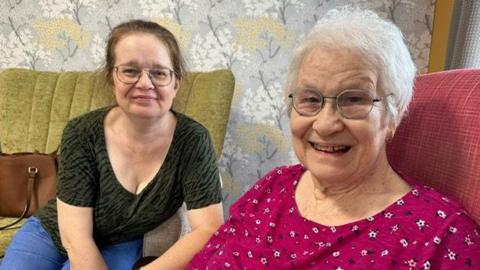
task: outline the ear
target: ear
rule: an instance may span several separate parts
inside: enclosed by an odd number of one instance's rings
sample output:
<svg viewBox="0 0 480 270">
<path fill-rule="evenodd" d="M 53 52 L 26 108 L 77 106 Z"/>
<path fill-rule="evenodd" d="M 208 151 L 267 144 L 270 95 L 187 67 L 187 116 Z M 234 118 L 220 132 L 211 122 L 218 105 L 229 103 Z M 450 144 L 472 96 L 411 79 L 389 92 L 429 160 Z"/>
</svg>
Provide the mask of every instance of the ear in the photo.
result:
<svg viewBox="0 0 480 270">
<path fill-rule="evenodd" d="M 175 79 L 175 83 L 174 88 L 175 91 L 178 91 L 180 88 L 181 81 L 177 79 Z"/>
<path fill-rule="evenodd" d="M 395 121 L 392 120 L 388 125 L 387 131 L 387 135 L 386 135 L 385 139 L 387 142 L 392 140 L 394 136 L 396 130 L 396 126 Z"/>
</svg>

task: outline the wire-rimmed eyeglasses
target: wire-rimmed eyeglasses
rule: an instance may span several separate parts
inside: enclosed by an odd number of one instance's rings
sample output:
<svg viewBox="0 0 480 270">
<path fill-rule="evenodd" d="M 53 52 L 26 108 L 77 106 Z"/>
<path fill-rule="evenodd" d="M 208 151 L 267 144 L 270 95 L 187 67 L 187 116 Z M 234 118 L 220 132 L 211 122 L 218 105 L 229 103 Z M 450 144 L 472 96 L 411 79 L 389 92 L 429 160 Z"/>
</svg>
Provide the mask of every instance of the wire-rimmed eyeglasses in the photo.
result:
<svg viewBox="0 0 480 270">
<path fill-rule="evenodd" d="M 170 84 L 174 75 L 174 71 L 168 68 L 154 68 L 150 69 L 146 68 L 139 68 L 134 66 L 128 65 L 119 65 L 114 67 L 117 77 L 122 83 L 129 84 L 133 84 L 137 83 L 140 79 L 144 71 L 146 71 L 149 78 L 154 86 L 159 87 L 166 86 Z"/>
<path fill-rule="evenodd" d="M 382 101 L 388 95 L 381 97 L 374 97 L 369 93 L 363 90 L 345 90 L 334 97 L 326 97 L 321 95 L 317 90 L 309 89 L 298 89 L 287 97 L 292 98 L 292 103 L 293 107 L 297 113 L 303 116 L 315 116 L 321 111 L 325 103 L 325 99 L 334 99 L 337 110 L 343 118 L 350 119 L 365 119 L 373 108 L 374 103 Z"/>
</svg>

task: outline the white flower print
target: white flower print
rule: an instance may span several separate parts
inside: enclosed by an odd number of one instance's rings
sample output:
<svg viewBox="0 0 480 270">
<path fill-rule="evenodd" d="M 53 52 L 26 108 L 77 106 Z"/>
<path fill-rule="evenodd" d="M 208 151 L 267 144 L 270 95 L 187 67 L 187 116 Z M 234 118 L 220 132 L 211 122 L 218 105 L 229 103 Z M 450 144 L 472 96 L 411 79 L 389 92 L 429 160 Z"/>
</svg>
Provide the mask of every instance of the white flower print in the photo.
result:
<svg viewBox="0 0 480 270">
<path fill-rule="evenodd" d="M 258 200 L 257 199 L 253 199 L 252 203 L 254 204 L 258 204 Z"/>
<path fill-rule="evenodd" d="M 431 266 L 431 264 L 428 260 L 426 261 L 425 261 L 423 265 L 422 264 L 423 270 L 430 270 Z"/>
<path fill-rule="evenodd" d="M 227 269 L 228 268 L 231 266 L 228 262 L 225 262 L 224 265 Z"/>
<path fill-rule="evenodd" d="M 411 192 L 413 195 L 418 196 L 419 194 L 418 190 L 417 189 L 413 189 Z"/>
<path fill-rule="evenodd" d="M 469 235 L 466 236 L 464 241 L 467 246 L 469 246 L 473 245 L 473 241 L 471 239 Z"/>
<path fill-rule="evenodd" d="M 416 223 L 419 229 L 422 230 L 424 229 L 422 228 L 424 228 L 426 224 L 425 220 L 420 219 L 416 221 Z"/>
<path fill-rule="evenodd" d="M 279 250 L 274 250 L 273 256 L 276 258 L 279 258 L 281 254 Z"/>
<path fill-rule="evenodd" d="M 392 225 L 391 230 L 393 232 L 395 232 L 399 230 L 399 225 L 397 224 L 393 226 Z"/>
<path fill-rule="evenodd" d="M 450 226 L 449 228 L 449 232 L 453 234 L 454 234 L 458 231 L 456 227 Z"/>
<path fill-rule="evenodd" d="M 404 199 L 401 199 L 397 201 L 396 204 L 399 205 L 403 205 L 406 203 L 402 200 Z"/>
<path fill-rule="evenodd" d="M 333 252 L 332 255 L 335 257 L 339 257 L 340 255 L 340 251 L 335 251 L 337 252 Z"/>
<path fill-rule="evenodd" d="M 441 238 L 440 238 L 436 236 L 433 238 L 433 242 L 438 245 L 441 243 Z"/>
<path fill-rule="evenodd" d="M 295 237 L 296 234 L 295 231 L 290 231 L 289 233 L 290 237 L 293 237 L 291 238 Z"/>
<path fill-rule="evenodd" d="M 447 255 L 448 259 L 453 261 L 454 259 L 455 261 L 457 256 L 456 253 L 449 249 L 448 248 L 448 252 Z"/>
<path fill-rule="evenodd" d="M 308 240 L 309 238 L 309 237 L 306 233 L 304 236 L 304 240 Z"/>
<path fill-rule="evenodd" d="M 369 233 L 369 237 L 370 239 L 375 238 L 376 238 L 377 234 L 377 232 L 370 230 Z"/>
<path fill-rule="evenodd" d="M 293 259 L 296 259 L 297 257 L 296 253 L 291 253 L 290 257 Z"/>
<path fill-rule="evenodd" d="M 248 250 L 247 255 L 249 258 L 253 258 L 253 255 L 251 251 L 249 251 Z"/>
<path fill-rule="evenodd" d="M 271 235 L 267 235 L 267 242 L 271 244 L 273 241 L 273 237 Z"/>
<path fill-rule="evenodd" d="M 372 220 L 373 222 L 374 218 L 373 216 L 369 216 L 368 218 L 367 216 L 367 220 L 371 222 Z"/>
<path fill-rule="evenodd" d="M 411 259 L 406 262 L 407 263 L 409 267 L 416 267 L 416 263 L 417 264 L 415 260 L 416 259 Z"/>
<path fill-rule="evenodd" d="M 277 174 L 281 175 L 283 172 L 281 169 L 279 169 L 275 172 L 277 172 Z"/>
<path fill-rule="evenodd" d="M 262 258 L 260 260 L 263 265 L 267 265 L 268 264 L 268 260 L 264 257 L 260 257 Z"/>
<path fill-rule="evenodd" d="M 335 270 L 345 270 L 341 267 L 336 267 Z"/>
<path fill-rule="evenodd" d="M 389 251 L 387 250 L 383 250 L 381 253 L 381 255 L 382 257 L 388 255 L 389 253 Z"/>
<path fill-rule="evenodd" d="M 261 224 L 261 220 L 257 219 L 256 221 L 255 219 L 255 224 L 260 225 Z"/>
<path fill-rule="evenodd" d="M 442 197 L 441 199 L 446 202 L 449 202 L 449 199 L 445 197 Z"/>
<path fill-rule="evenodd" d="M 319 233 L 319 229 L 317 227 L 313 227 L 312 230 L 315 234 L 318 234 Z"/>
<path fill-rule="evenodd" d="M 270 213 L 270 209 L 269 208 L 265 208 L 263 212 L 265 213 L 263 214 L 267 214 Z"/>
<path fill-rule="evenodd" d="M 239 257 L 240 253 L 239 255 L 239 252 L 235 251 L 231 253 L 233 254 L 232 255 L 235 257 Z"/>
<path fill-rule="evenodd" d="M 289 209 L 289 213 L 292 214 L 294 211 L 294 207 L 292 207 Z"/>
<path fill-rule="evenodd" d="M 403 247 L 407 247 L 408 245 L 408 241 L 405 239 L 401 239 L 400 242 L 401 243 Z"/>
<path fill-rule="evenodd" d="M 446 215 L 444 211 L 440 210 L 438 210 L 437 213 L 438 216 L 444 219 L 446 218 Z"/>
<path fill-rule="evenodd" d="M 247 237 L 249 236 L 249 234 L 248 230 L 244 230 L 244 236 Z"/>
<path fill-rule="evenodd" d="M 255 240 L 258 245 L 261 241 L 260 236 L 257 236 Z"/>
<path fill-rule="evenodd" d="M 388 212 L 384 214 L 384 217 L 388 219 L 391 219 L 393 216 L 394 215 L 390 212 Z"/>
<path fill-rule="evenodd" d="M 333 227 L 330 227 L 330 229 L 332 232 L 333 233 L 337 232 L 336 231 L 336 227 L 335 226 L 331 226 Z"/>
<path fill-rule="evenodd" d="M 356 225 L 355 224 L 352 228 L 353 233 L 354 232 L 359 230 L 359 227 Z"/>
<path fill-rule="evenodd" d="M 277 225 L 273 222 L 270 222 L 269 225 L 269 226 L 273 228 Z"/>
</svg>

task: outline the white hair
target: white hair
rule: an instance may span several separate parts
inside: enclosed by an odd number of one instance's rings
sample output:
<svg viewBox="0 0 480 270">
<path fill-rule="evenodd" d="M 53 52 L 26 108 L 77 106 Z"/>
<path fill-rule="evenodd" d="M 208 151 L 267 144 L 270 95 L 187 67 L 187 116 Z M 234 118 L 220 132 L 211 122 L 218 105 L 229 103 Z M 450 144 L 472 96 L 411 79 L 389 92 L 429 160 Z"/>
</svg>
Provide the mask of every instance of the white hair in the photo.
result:
<svg viewBox="0 0 480 270">
<path fill-rule="evenodd" d="M 358 53 L 368 61 L 377 66 L 379 73 L 379 90 L 386 94 L 390 94 L 386 100 L 386 106 L 387 110 L 397 126 L 405 113 L 413 95 L 413 87 L 416 69 L 400 29 L 391 22 L 381 18 L 373 11 L 347 7 L 330 10 L 306 36 L 294 51 L 292 61 L 289 68 L 285 90 L 285 98 L 296 86 L 298 73 L 304 57 L 314 48 L 328 48 L 342 50 L 347 49 Z"/>
</svg>

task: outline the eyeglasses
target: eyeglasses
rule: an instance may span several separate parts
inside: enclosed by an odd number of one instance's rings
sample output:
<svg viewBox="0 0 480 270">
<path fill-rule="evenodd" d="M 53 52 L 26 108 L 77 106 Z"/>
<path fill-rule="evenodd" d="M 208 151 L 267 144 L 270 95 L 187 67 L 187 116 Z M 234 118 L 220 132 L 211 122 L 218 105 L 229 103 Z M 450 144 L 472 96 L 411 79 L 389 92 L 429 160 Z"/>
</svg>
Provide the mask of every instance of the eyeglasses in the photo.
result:
<svg viewBox="0 0 480 270">
<path fill-rule="evenodd" d="M 315 116 L 321 111 L 325 103 L 325 99 L 334 99 L 337 110 L 343 118 L 350 119 L 365 119 L 373 108 L 374 103 L 379 102 L 387 96 L 374 98 L 368 92 L 361 90 L 345 90 L 343 91 L 335 97 L 324 97 L 315 90 L 305 89 L 300 89 L 287 96 L 292 99 L 293 107 L 297 113 L 303 116 Z"/>
<path fill-rule="evenodd" d="M 150 69 L 144 68 L 142 69 L 134 66 L 124 65 L 119 65 L 114 67 L 118 79 L 122 82 L 126 84 L 133 84 L 137 83 L 140 79 L 144 71 L 146 71 L 149 78 L 154 86 L 159 87 L 165 86 L 170 84 L 174 75 L 174 71 L 168 68 L 156 68 Z"/>
</svg>

